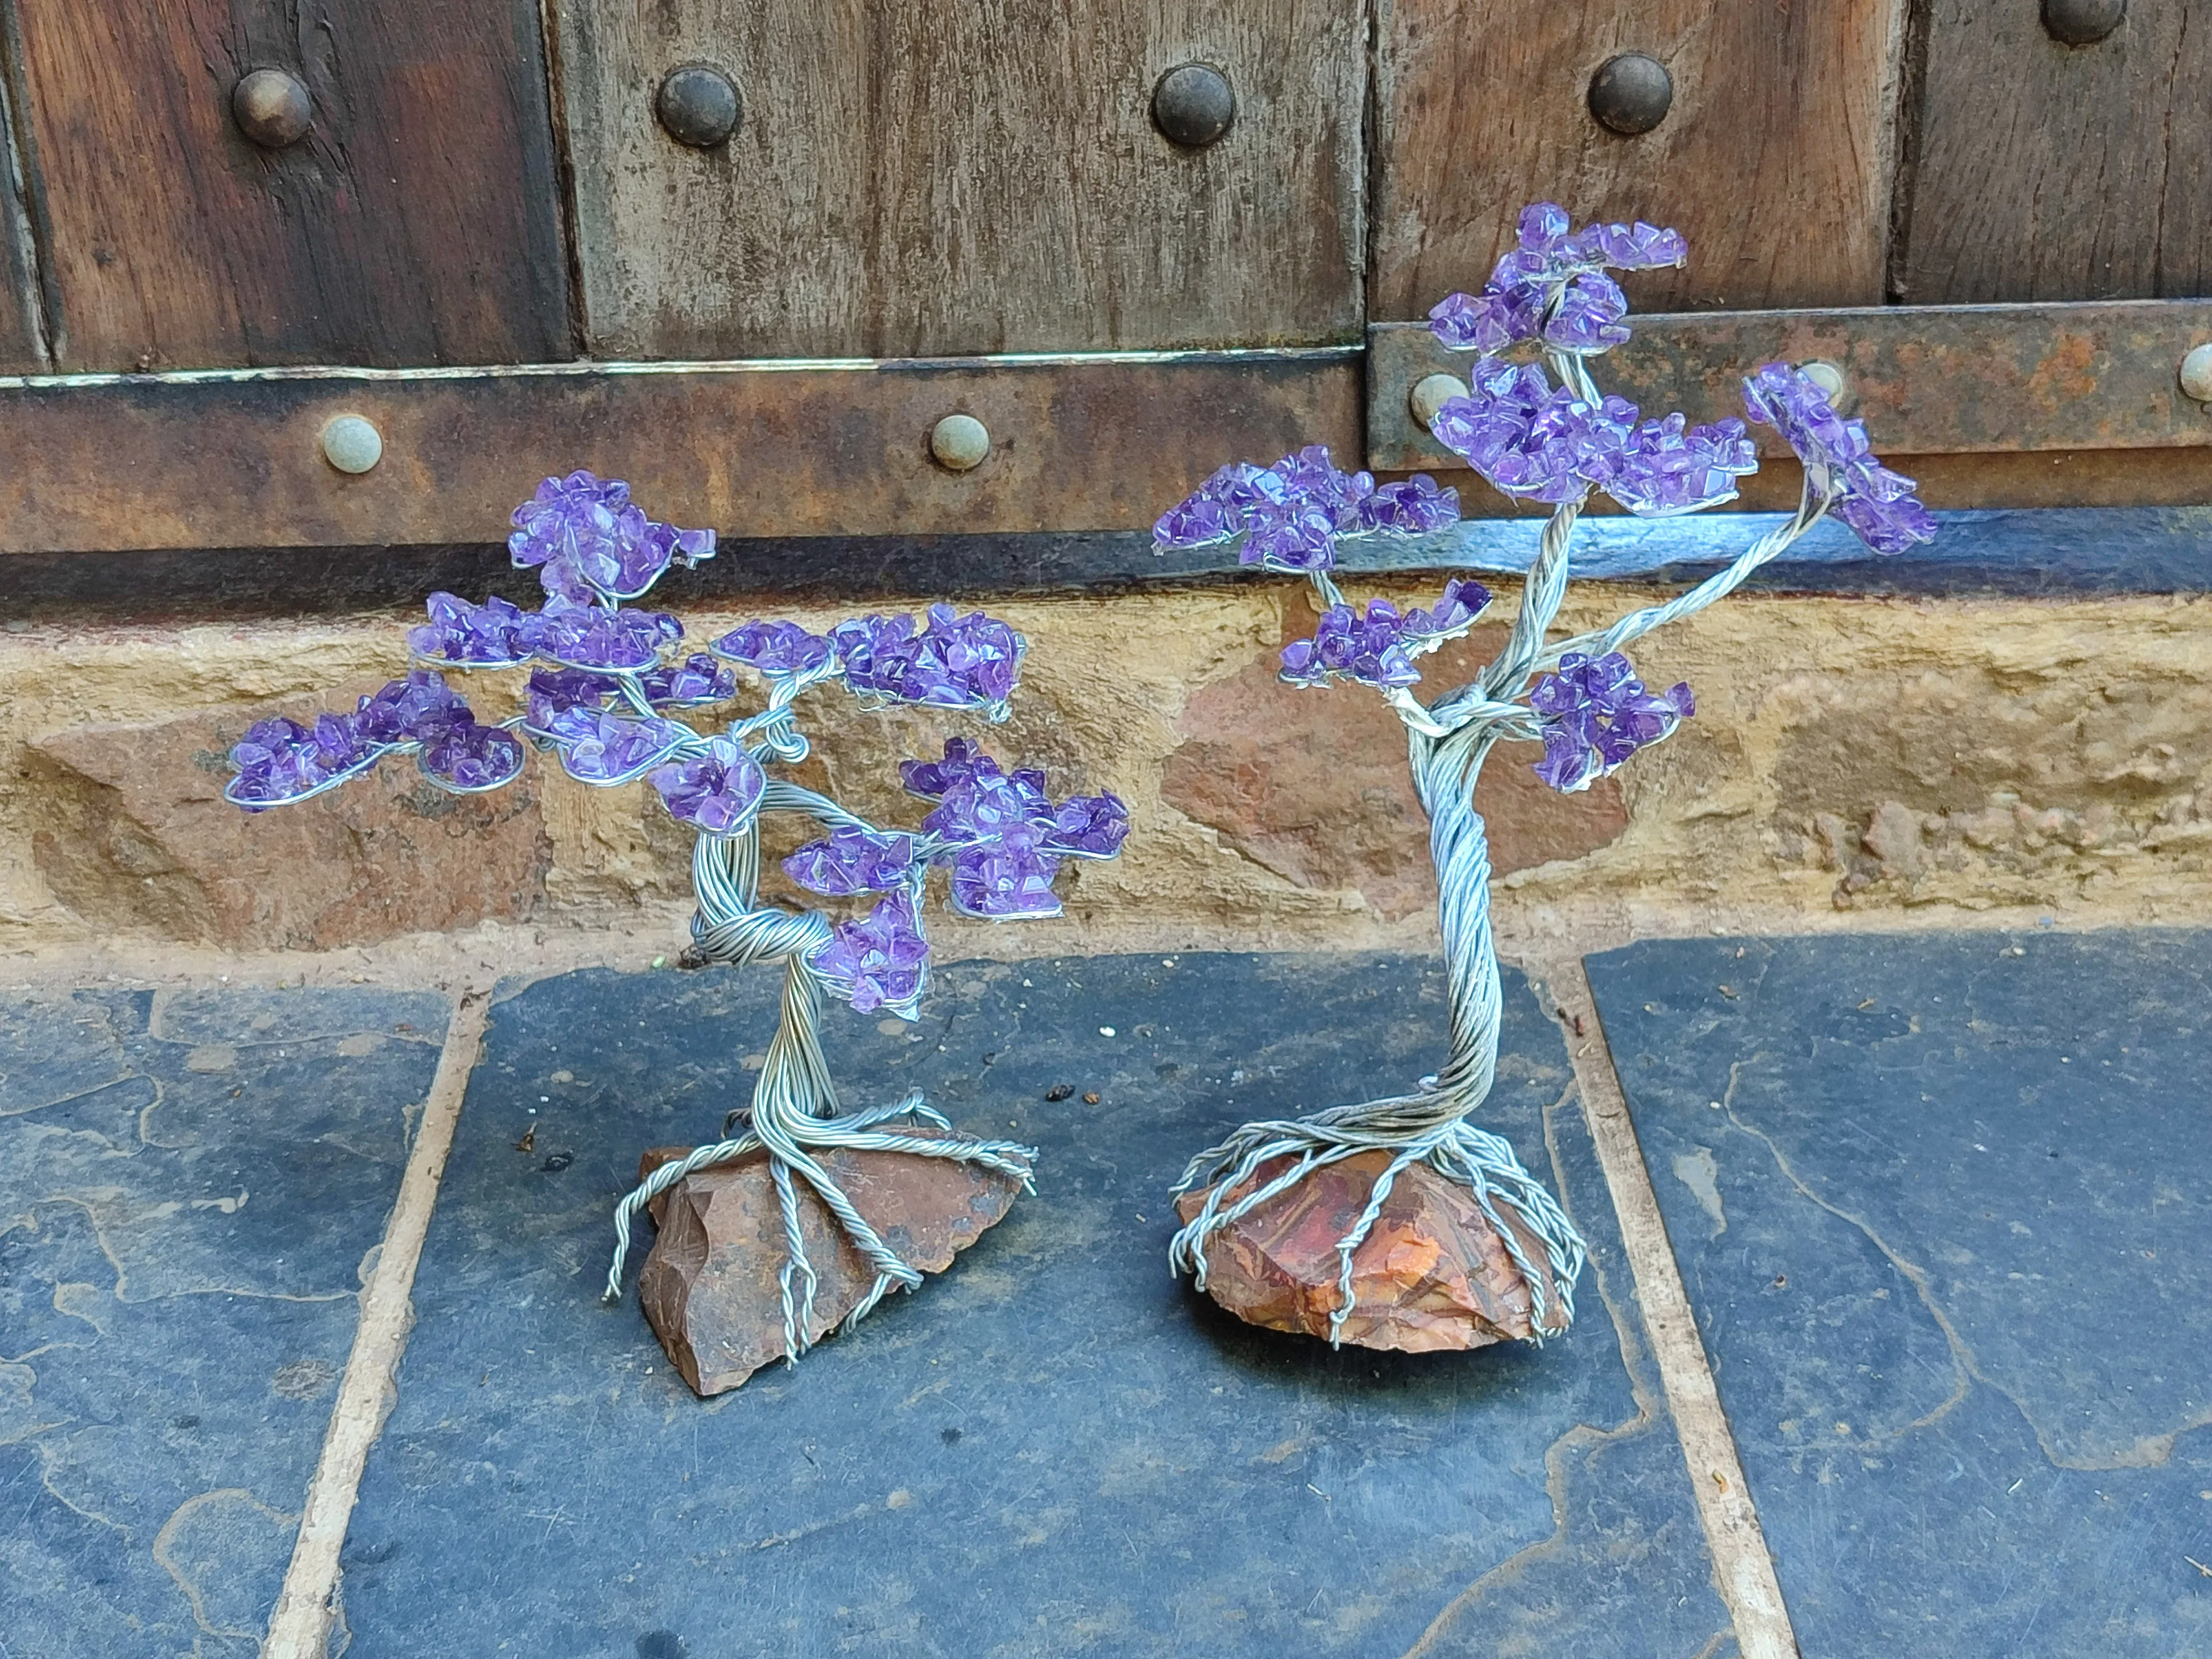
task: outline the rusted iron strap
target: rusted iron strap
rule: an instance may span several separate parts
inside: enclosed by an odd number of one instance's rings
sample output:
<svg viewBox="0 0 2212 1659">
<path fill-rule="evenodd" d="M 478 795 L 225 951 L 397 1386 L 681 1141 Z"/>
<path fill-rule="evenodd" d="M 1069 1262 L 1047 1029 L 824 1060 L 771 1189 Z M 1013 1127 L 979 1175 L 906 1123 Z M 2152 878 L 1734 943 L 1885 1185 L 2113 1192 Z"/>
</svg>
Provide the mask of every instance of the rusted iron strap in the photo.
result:
<svg viewBox="0 0 2212 1659">
<path fill-rule="evenodd" d="M 2212 339 L 2212 299 L 2113 302 L 1656 314 L 1636 319 L 1634 339 L 1602 359 L 1599 382 L 1656 416 L 1678 410 L 1696 422 L 1742 413 L 1739 382 L 1767 361 L 1826 361 L 1844 374 L 1844 410 L 1865 419 L 1881 452 L 1897 455 L 2212 446 L 2212 410 L 2180 392 L 2178 367 L 2191 346 Z M 1464 466 L 1413 421 L 1408 399 L 1420 379 L 1440 371 L 1464 377 L 1470 359 L 1439 347 L 1423 323 L 1385 323 L 1370 326 L 1368 465 L 1378 470 Z M 1765 453 L 1786 453 L 1766 428 L 1756 428 Z"/>
<path fill-rule="evenodd" d="M 1361 437 L 1359 348 L 1333 349 L 1006 357 L 945 361 L 579 365 L 405 372 L 344 369 L 187 372 L 162 375 L 5 378 L 0 387 L 0 552 L 434 545 L 503 540 L 510 512 L 546 471 L 580 467 L 630 480 L 661 517 L 742 538 L 1139 530 L 1226 458 L 1273 455 L 1306 441 L 1357 454 Z M 382 460 L 359 477 L 340 474 L 321 455 L 322 428 L 343 413 L 366 416 L 383 437 Z M 992 435 L 992 453 L 971 471 L 952 473 L 930 457 L 932 426 L 956 410 L 980 417 Z"/>
</svg>

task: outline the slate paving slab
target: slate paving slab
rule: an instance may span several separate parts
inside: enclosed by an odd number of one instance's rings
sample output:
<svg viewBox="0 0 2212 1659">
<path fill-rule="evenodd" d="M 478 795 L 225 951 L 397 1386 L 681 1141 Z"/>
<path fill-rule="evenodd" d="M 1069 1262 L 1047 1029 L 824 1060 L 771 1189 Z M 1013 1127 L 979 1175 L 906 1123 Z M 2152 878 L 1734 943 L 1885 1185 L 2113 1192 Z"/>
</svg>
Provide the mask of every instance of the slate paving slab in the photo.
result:
<svg viewBox="0 0 2212 1659">
<path fill-rule="evenodd" d="M 216 990 L 167 994 L 119 989 L 0 995 L 0 1654 L 50 1659 L 255 1655 L 289 1557 L 298 1516 L 352 1340 L 363 1260 L 380 1238 L 404 1168 L 409 1129 L 434 1071 L 447 1009 L 443 998 L 371 991 Z"/>
<path fill-rule="evenodd" d="M 827 1048 L 856 1103 L 923 1087 L 960 1127 L 1038 1144 L 1041 1190 L 914 1297 L 894 1297 L 855 1332 L 703 1404 L 672 1373 L 634 1303 L 599 1307 L 614 1204 L 643 1148 L 706 1136 L 744 1092 L 773 1026 L 776 979 L 767 972 L 580 973 L 536 984 L 495 1004 L 415 1288 L 417 1313 L 394 1413 L 371 1456 L 342 1564 L 349 1659 L 424 1654 L 715 1659 L 853 1653 L 982 1656 L 1711 1656 L 1735 1653 L 1560 1038 L 1521 981 L 1509 983 L 1505 1053 L 1490 1119 L 1554 1182 L 1595 1247 L 1574 1332 L 1544 1349 L 1388 1357 L 1243 1328 L 1167 1276 L 1168 1187 L 1188 1153 L 1245 1118 L 1352 1098 L 1434 1069 L 1444 1036 L 1442 975 L 1423 958 L 1190 956 L 957 964 L 940 971 L 922 1024 L 912 1031 L 839 1012 Z"/>
<path fill-rule="evenodd" d="M 1801 1643 L 1810 1658 L 1939 1650 L 1959 1658 L 2212 1654 L 2212 1061 L 2211 933 L 2143 933 L 1650 942 L 1588 961 L 1589 978 Z"/>
</svg>

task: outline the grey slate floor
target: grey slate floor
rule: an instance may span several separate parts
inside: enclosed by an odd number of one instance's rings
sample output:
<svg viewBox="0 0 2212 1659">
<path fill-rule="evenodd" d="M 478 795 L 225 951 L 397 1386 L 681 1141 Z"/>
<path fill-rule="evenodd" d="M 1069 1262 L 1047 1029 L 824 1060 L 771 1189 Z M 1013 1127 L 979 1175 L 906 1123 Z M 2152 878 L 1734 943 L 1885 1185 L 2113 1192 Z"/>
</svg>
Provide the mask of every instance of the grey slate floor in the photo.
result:
<svg viewBox="0 0 2212 1659">
<path fill-rule="evenodd" d="M 443 998 L 374 991 L 218 991 L 162 994 L 123 989 L 0 998 L 0 1652 L 22 1659 L 83 1656 L 254 1656 L 276 1596 L 353 1333 L 362 1260 L 380 1239 L 404 1164 L 410 1116 L 434 1070 L 447 1012 Z"/>
<path fill-rule="evenodd" d="M 1588 962 L 1607 1035 L 1801 1644 L 1808 1656 L 1941 1651 L 1957 1659 L 2026 1656 L 2212 1654 L 2212 1012 L 2206 974 L 2212 935 L 2153 933 L 1654 942 Z"/>
<path fill-rule="evenodd" d="M 338 1652 L 707 1659 L 758 1655 L 1730 1656 L 1736 1650 L 1561 1036 L 1532 988 L 1510 975 L 1504 1065 L 1489 1120 L 1559 1192 L 1595 1247 L 1573 1333 L 1544 1350 L 1388 1358 L 1248 1330 L 1167 1279 L 1165 1191 L 1188 1152 L 1241 1120 L 1346 1099 L 1434 1068 L 1443 1030 L 1441 975 L 1421 957 L 1190 956 L 954 964 L 911 1033 L 841 1015 L 830 1053 L 856 1101 L 921 1088 L 959 1124 L 1041 1146 L 1040 1189 L 942 1276 L 786 1370 L 702 1405 L 672 1375 L 631 1300 L 600 1308 L 611 1206 L 642 1148 L 711 1134 L 774 1025 L 769 975 L 580 973 L 514 988 L 495 1005 L 414 1288 L 417 1319 L 347 1535 Z M 2203 933 L 1656 941 L 1588 961 L 1605 1030 L 1804 1654 L 2212 1656 L 2212 1091 Z M 252 1654 L 276 1592 L 352 1334 L 361 1273 L 392 1204 L 446 1020 L 442 1000 L 375 992 L 110 989 L 0 998 L 0 1658 Z"/>
</svg>

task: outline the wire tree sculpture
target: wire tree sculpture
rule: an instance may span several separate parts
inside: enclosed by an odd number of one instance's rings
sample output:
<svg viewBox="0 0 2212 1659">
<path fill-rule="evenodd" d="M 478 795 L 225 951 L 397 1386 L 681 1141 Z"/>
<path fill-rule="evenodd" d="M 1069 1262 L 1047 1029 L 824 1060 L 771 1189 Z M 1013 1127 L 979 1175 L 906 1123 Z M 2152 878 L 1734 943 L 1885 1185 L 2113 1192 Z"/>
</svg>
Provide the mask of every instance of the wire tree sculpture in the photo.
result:
<svg viewBox="0 0 2212 1659">
<path fill-rule="evenodd" d="M 552 753 L 570 778 L 602 788 L 647 781 L 673 817 L 695 830 L 691 963 L 783 963 L 782 1014 L 749 1103 L 728 1114 L 721 1138 L 656 1170 L 618 1205 L 606 1300 L 617 1300 L 635 1218 L 652 1200 L 690 1173 L 766 1151 L 787 1252 L 780 1275 L 786 1358 L 808 1346 L 817 1276 L 802 1237 L 798 1182 L 812 1191 L 875 1271 L 872 1287 L 845 1320 L 848 1328 L 890 1291 L 922 1279 L 854 1206 L 819 1156 L 836 1149 L 897 1153 L 977 1164 L 1030 1188 L 1032 1149 L 958 1135 L 917 1091 L 890 1104 L 847 1110 L 830 1074 L 818 1032 L 823 995 L 913 1021 L 927 988 L 929 948 L 922 921 L 929 871 L 949 866 L 949 900 L 957 913 L 999 921 L 1060 915 L 1053 882 L 1063 860 L 1115 857 L 1129 827 L 1127 808 L 1111 792 L 1053 802 L 1037 770 L 1006 770 L 968 739 L 951 738 L 939 760 L 902 763 L 907 790 L 934 804 L 916 830 L 878 826 L 819 793 L 768 772 L 807 757 L 796 702 L 809 689 L 836 682 L 868 707 L 904 703 L 1004 722 L 1028 644 L 1005 622 L 935 605 L 924 617 L 864 616 L 817 635 L 791 621 L 750 621 L 687 656 L 676 617 L 635 607 L 668 569 L 714 556 L 714 534 L 650 521 L 622 483 L 580 471 L 544 481 L 514 516 L 513 562 L 537 570 L 546 597 L 538 611 L 436 593 L 406 641 L 416 666 L 348 711 L 257 722 L 234 749 L 226 799 L 251 812 L 312 799 L 391 759 L 409 755 L 431 785 L 462 795 L 501 789 L 525 771 L 526 744 Z M 880 896 L 867 916 L 847 921 L 763 900 L 759 890 L 763 815 L 811 817 L 829 832 L 783 860 L 796 883 L 825 896 Z M 442 672 L 529 668 L 520 714 L 480 722 Z M 709 732 L 673 717 L 728 703 L 739 690 L 735 664 L 752 669 L 766 687 L 765 708 Z"/>
<path fill-rule="evenodd" d="M 1573 228 L 1559 207 L 1540 203 L 1520 215 L 1517 240 L 1479 295 L 1453 294 L 1431 312 L 1431 331 L 1446 348 L 1475 354 L 1468 394 L 1443 403 L 1431 432 L 1504 495 L 1553 505 L 1504 648 L 1472 681 L 1423 702 L 1416 659 L 1468 629 L 1491 601 L 1480 582 L 1454 578 L 1433 611 L 1348 603 L 1331 575 L 1339 544 L 1356 538 L 1415 536 L 1443 530 L 1461 517 L 1456 495 L 1425 476 L 1391 484 L 1334 468 L 1325 448 L 1308 447 L 1267 467 L 1227 465 L 1157 522 L 1158 550 L 1237 544 L 1242 564 L 1307 578 L 1322 613 L 1316 635 L 1282 649 L 1280 678 L 1304 688 L 1352 681 L 1377 690 L 1407 728 L 1413 786 L 1429 820 L 1449 994 L 1449 1054 L 1444 1067 L 1409 1092 L 1245 1127 L 1193 1158 L 1178 1186 L 1188 1220 L 1171 1240 L 1170 1267 L 1206 1288 L 1209 1242 L 1323 1168 L 1367 1151 L 1390 1155 L 1334 1250 L 1340 1265 L 1324 1334 L 1339 1343 L 1354 1305 L 1354 1258 L 1401 1173 L 1419 1163 L 1470 1190 L 1528 1288 L 1528 1335 L 1538 1342 L 1568 1328 L 1585 1246 L 1567 1216 L 1504 1140 L 1471 1121 L 1494 1084 L 1502 1006 L 1489 909 L 1490 854 L 1473 789 L 1494 744 L 1540 742 L 1537 777 L 1562 792 L 1582 791 L 1695 714 L 1688 685 L 1654 691 L 1639 681 L 1624 649 L 1656 628 L 1717 602 L 1832 514 L 1879 553 L 1898 553 L 1934 534 L 1911 483 L 1874 458 L 1861 422 L 1838 417 L 1820 385 L 1788 363 L 1767 363 L 1743 384 L 1747 414 L 1778 431 L 1803 465 L 1798 509 L 1717 574 L 1668 602 L 1633 611 L 1604 629 L 1555 641 L 1550 635 L 1570 578 L 1571 535 L 1593 490 L 1644 518 L 1690 514 L 1730 501 L 1758 461 L 1742 420 L 1689 427 L 1680 413 L 1653 421 L 1593 383 L 1592 361 L 1630 338 L 1626 295 L 1609 273 L 1682 265 L 1687 249 L 1680 234 L 1642 222 Z"/>
</svg>

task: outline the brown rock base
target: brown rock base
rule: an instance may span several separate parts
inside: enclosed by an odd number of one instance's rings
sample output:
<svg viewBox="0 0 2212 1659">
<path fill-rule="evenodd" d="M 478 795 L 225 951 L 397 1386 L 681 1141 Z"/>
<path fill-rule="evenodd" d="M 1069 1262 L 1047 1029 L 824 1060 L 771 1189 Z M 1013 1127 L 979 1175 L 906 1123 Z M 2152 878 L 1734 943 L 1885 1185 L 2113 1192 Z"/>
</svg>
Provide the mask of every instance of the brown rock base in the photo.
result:
<svg viewBox="0 0 2212 1659">
<path fill-rule="evenodd" d="M 1530 1289 L 1470 1191 L 1419 1163 L 1400 1173 L 1370 1232 L 1353 1254 L 1354 1308 L 1342 1326 L 1340 1340 L 1366 1347 L 1416 1352 L 1468 1349 L 1533 1335 Z M 1340 1302 L 1338 1243 L 1356 1224 L 1391 1156 L 1376 1150 L 1322 1168 L 1206 1241 L 1206 1291 L 1221 1306 L 1255 1326 L 1328 1338 L 1330 1316 Z M 1515 1212 L 1498 1201 L 1526 1255 L 1547 1273 L 1547 1335 L 1561 1328 L 1543 1246 Z M 1229 1201 L 1281 1173 L 1291 1159 L 1265 1163 Z M 1179 1196 L 1176 1208 L 1186 1224 L 1203 1206 L 1207 1189 Z"/>
<path fill-rule="evenodd" d="M 788 1256 L 780 1206 L 766 1152 L 687 1176 L 651 1204 L 659 1233 L 638 1279 L 641 1304 L 672 1364 L 697 1394 L 707 1397 L 735 1388 L 786 1351 L 780 1275 Z M 1007 1212 L 1019 1188 L 1011 1178 L 979 1165 L 912 1154 L 840 1149 L 815 1155 L 872 1227 L 903 1261 L 923 1272 L 939 1272 Z M 875 1271 L 804 1179 L 794 1176 L 802 1237 L 818 1281 L 802 1346 L 811 1345 L 846 1316 L 873 1287 Z M 660 1148 L 644 1154 L 638 1178 L 687 1154 L 690 1148 Z M 793 1296 L 803 1296 L 803 1280 L 794 1274 Z"/>
</svg>

